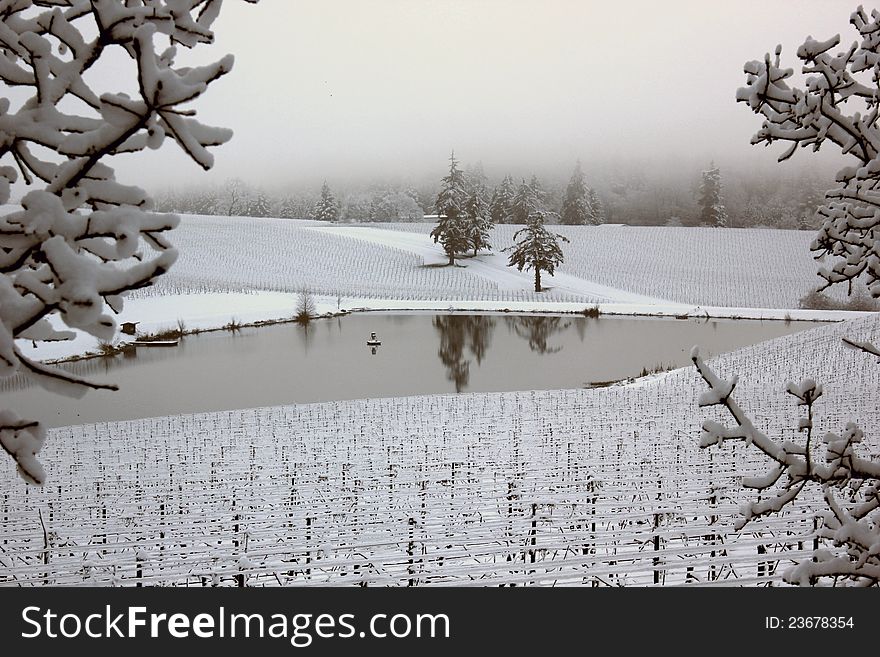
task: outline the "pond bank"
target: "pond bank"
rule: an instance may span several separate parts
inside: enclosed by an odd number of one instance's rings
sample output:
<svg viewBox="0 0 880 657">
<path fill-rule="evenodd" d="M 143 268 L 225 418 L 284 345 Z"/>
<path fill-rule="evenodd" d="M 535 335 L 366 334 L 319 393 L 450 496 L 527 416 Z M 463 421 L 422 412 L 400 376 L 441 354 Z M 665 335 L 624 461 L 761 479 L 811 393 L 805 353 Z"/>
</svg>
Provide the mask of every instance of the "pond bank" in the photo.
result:
<svg viewBox="0 0 880 657">
<path fill-rule="evenodd" d="M 797 309 L 738 308 L 676 304 L 649 305 L 645 304 L 603 303 L 593 305 L 569 302 L 442 301 L 434 300 L 399 300 L 314 296 L 317 317 L 332 317 L 357 312 L 398 311 L 453 312 L 474 312 L 583 314 L 598 309 L 599 314 L 613 316 L 731 319 L 837 322 L 873 314 L 865 312 Z M 182 334 L 187 334 L 273 324 L 292 321 L 296 311 L 297 293 L 259 291 L 244 292 L 196 294 L 131 299 L 126 301 L 125 309 L 115 318 L 119 324 L 130 322 L 137 324 L 139 335 L 154 335 L 176 330 L 179 322 L 183 327 Z M 66 342 L 34 344 L 20 341 L 21 350 L 27 357 L 45 362 L 61 362 L 103 356 L 100 342 L 94 337 L 79 332 L 74 340 Z M 64 329 L 57 317 L 52 317 L 54 324 Z M 124 341 L 125 336 L 118 336 L 116 342 Z"/>
</svg>

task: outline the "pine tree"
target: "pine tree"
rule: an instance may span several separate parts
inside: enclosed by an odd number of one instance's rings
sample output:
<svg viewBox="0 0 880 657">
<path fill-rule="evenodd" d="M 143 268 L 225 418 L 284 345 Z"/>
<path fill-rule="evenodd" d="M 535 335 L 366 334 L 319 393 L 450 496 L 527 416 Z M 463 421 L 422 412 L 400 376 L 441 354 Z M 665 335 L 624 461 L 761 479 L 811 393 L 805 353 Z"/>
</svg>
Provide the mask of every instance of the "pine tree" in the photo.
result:
<svg viewBox="0 0 880 657">
<path fill-rule="evenodd" d="M 703 171 L 699 191 L 700 220 L 702 224 L 718 227 L 725 227 L 727 223 L 727 213 L 722 201 L 721 192 L 721 178 L 719 168 L 711 162 L 709 170 Z"/>
<path fill-rule="evenodd" d="M 529 220 L 527 226 L 517 231 L 514 236 L 515 243 L 512 247 L 508 247 L 505 251 L 512 251 L 509 260 L 508 266 L 516 266 L 519 271 L 532 269 L 535 273 L 535 292 L 541 292 L 541 271 L 546 271 L 552 276 L 556 267 L 563 263 L 564 257 L 558 241 L 568 242 L 569 240 L 561 235 L 549 232 L 544 225 L 547 213 L 539 210 L 533 210 L 529 216 Z"/>
<path fill-rule="evenodd" d="M 488 178 L 485 173 L 481 162 L 477 162 L 476 164 L 466 167 L 464 174 L 466 184 L 465 189 L 469 194 L 475 190 L 481 190 L 485 194 L 486 187 L 488 183 Z"/>
<path fill-rule="evenodd" d="M 435 210 L 439 218 L 437 224 L 430 234 L 435 243 L 440 243 L 449 259 L 449 265 L 455 265 L 455 255 L 468 250 L 471 246 L 464 214 L 464 208 L 466 200 L 465 181 L 463 173 L 459 168 L 453 152 L 450 157 L 450 165 L 449 174 L 442 179 L 443 186 L 435 201 Z"/>
<path fill-rule="evenodd" d="M 282 218 L 296 218 L 297 210 L 298 207 L 297 200 L 293 195 L 287 195 L 282 198 L 279 211 L 279 216 Z"/>
<path fill-rule="evenodd" d="M 546 205 L 549 195 L 535 174 L 533 174 L 530 180 L 529 185 L 534 192 L 539 207 L 543 207 Z"/>
<path fill-rule="evenodd" d="M 600 225 L 606 222 L 606 217 L 604 207 L 600 200 L 596 191 L 592 188 L 587 188 L 587 195 L 588 212 L 587 223 L 590 225 Z"/>
<path fill-rule="evenodd" d="M 534 188 L 523 179 L 512 199 L 510 210 L 510 215 L 511 223 L 518 224 L 528 224 L 531 216 L 539 207 L 539 199 L 535 192 Z"/>
<path fill-rule="evenodd" d="M 502 181 L 499 186 L 495 188 L 489 208 L 489 213 L 493 224 L 498 224 L 509 223 L 509 219 L 511 212 L 511 208 L 516 189 L 515 184 L 512 177 L 508 174 Z"/>
<path fill-rule="evenodd" d="M 256 191 L 253 195 L 247 214 L 254 217 L 268 217 L 271 213 L 271 206 L 268 195 L 261 189 Z"/>
<path fill-rule="evenodd" d="M 588 197 L 588 193 L 580 161 L 578 161 L 566 189 L 560 215 L 562 223 L 570 225 L 581 225 L 589 223 L 593 213 Z"/>
<path fill-rule="evenodd" d="M 490 249 L 489 233 L 494 227 L 489 215 L 489 208 L 485 201 L 485 193 L 483 188 L 474 188 L 467 196 L 464 207 L 464 218 L 469 245 L 475 257 L 481 249 Z"/>
<path fill-rule="evenodd" d="M 331 191 L 326 181 L 324 180 L 321 191 L 321 197 L 314 209 L 313 216 L 314 220 L 336 222 L 339 217 L 339 205 Z"/>
</svg>

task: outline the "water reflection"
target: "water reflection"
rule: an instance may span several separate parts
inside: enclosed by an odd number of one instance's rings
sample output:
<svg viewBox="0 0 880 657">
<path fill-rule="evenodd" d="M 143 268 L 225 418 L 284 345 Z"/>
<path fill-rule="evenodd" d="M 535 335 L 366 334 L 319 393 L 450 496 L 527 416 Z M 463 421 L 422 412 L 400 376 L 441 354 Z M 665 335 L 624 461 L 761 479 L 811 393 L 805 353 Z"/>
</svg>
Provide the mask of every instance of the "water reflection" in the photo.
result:
<svg viewBox="0 0 880 657">
<path fill-rule="evenodd" d="M 446 369 L 446 379 L 454 383 L 457 392 L 461 392 L 468 384 L 470 376 L 470 361 L 464 357 L 466 348 L 479 366 L 491 344 L 491 339 L 496 323 L 494 317 L 474 315 L 446 315 L 433 318 L 433 326 L 439 333 L 440 343 L 438 356 Z"/>
<path fill-rule="evenodd" d="M 410 314 L 402 317 L 388 314 L 368 313 L 314 322 L 307 328 L 291 324 L 187 336 L 174 348 L 143 347 L 115 357 L 69 363 L 63 367 L 79 376 L 119 384 L 120 392 L 92 391 L 79 401 L 42 391 L 22 374 L 0 379 L 0 408 L 13 408 L 23 416 L 44 418 L 49 426 L 196 412 L 336 400 L 463 392 L 579 388 L 586 382 L 614 381 L 635 375 L 660 363 L 687 366 L 691 347 L 699 343 L 707 353 L 715 354 L 806 328 L 810 324 L 721 320 L 716 322 L 567 316 L 451 315 Z M 365 341 L 375 331 L 383 344 L 373 353 Z"/>
<path fill-rule="evenodd" d="M 525 317 L 512 317 L 506 318 L 507 325 L 516 335 L 528 341 L 529 348 L 534 352 L 541 354 L 549 354 L 556 353 L 562 350 L 562 346 L 548 346 L 548 340 L 557 334 L 563 332 L 570 326 L 571 322 L 560 317 L 536 316 L 527 316 Z M 580 340 L 583 341 L 583 334 L 579 331 Z"/>
</svg>

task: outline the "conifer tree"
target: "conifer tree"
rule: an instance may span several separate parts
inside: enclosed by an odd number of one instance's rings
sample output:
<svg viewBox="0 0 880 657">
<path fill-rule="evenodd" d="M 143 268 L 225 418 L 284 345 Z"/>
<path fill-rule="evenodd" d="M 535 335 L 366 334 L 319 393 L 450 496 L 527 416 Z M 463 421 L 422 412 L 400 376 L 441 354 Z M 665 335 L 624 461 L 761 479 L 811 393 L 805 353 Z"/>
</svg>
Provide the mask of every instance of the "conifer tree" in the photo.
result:
<svg viewBox="0 0 880 657">
<path fill-rule="evenodd" d="M 699 192 L 700 219 L 702 224 L 718 227 L 725 227 L 727 223 L 727 213 L 721 197 L 721 178 L 719 169 L 712 162 L 709 169 L 702 172 L 702 177 Z"/>
<path fill-rule="evenodd" d="M 326 181 L 324 180 L 321 191 L 321 197 L 314 209 L 313 214 L 314 220 L 336 222 L 339 217 L 339 205 L 336 199 L 332 193 Z"/>
<path fill-rule="evenodd" d="M 575 225 L 583 225 L 589 223 L 593 214 L 588 197 L 588 192 L 580 161 L 578 161 L 566 189 L 560 215 L 562 224 Z"/>
<path fill-rule="evenodd" d="M 443 184 L 435 202 L 435 210 L 438 216 L 438 223 L 430 234 L 435 243 L 440 243 L 449 259 L 449 265 L 455 265 L 455 254 L 467 251 L 471 245 L 466 224 L 464 208 L 467 196 L 465 189 L 465 176 L 459 167 L 453 151 L 450 157 L 449 173 L 442 180 Z"/>
<path fill-rule="evenodd" d="M 551 275 L 565 259 L 558 241 L 569 242 L 564 236 L 547 231 L 545 224 L 546 212 L 539 210 L 533 210 L 530 214 L 527 226 L 517 231 L 514 236 L 515 244 L 504 251 L 511 251 L 508 265 L 517 267 L 519 271 L 528 270 L 533 270 L 535 277 L 535 292 L 542 292 L 541 272 L 545 271 Z"/>
<path fill-rule="evenodd" d="M 490 217 L 493 224 L 497 224 L 510 223 L 511 208 L 514 196 L 516 192 L 516 187 L 512 177 L 508 174 L 504 178 L 498 187 L 495 188 L 489 208 Z"/>
</svg>

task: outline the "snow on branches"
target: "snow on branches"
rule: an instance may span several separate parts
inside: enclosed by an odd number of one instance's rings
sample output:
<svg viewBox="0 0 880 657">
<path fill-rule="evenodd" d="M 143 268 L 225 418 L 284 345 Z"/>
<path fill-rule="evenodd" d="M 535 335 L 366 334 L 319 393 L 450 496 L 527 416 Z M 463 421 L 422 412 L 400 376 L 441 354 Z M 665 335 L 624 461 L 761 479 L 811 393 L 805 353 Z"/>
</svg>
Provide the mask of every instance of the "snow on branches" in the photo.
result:
<svg viewBox="0 0 880 657">
<path fill-rule="evenodd" d="M 450 157 L 449 173 L 442 180 L 442 187 L 435 201 L 435 207 L 438 217 L 438 223 L 430 234 L 435 243 L 440 242 L 449 260 L 449 265 L 455 265 L 455 254 L 467 251 L 471 246 L 465 208 L 468 197 L 466 181 L 463 171 L 459 168 L 453 152 Z"/>
<path fill-rule="evenodd" d="M 514 208 L 528 217 L 526 226 L 518 230 L 514 235 L 514 245 L 502 250 L 510 252 L 508 266 L 515 266 L 519 271 L 534 269 L 534 281 L 535 292 L 542 292 L 541 271 L 545 271 L 551 275 L 564 260 L 564 255 L 558 241 L 569 242 L 563 235 L 549 232 L 545 226 L 545 219 L 548 213 L 537 208 L 538 200 L 533 187 L 523 181 L 514 200 Z"/>
<path fill-rule="evenodd" d="M 727 227 L 727 213 L 721 195 L 722 186 L 719 168 L 712 163 L 709 169 L 702 172 L 699 188 L 699 197 L 698 202 L 700 210 L 700 219 L 702 224 L 717 227 Z"/>
<path fill-rule="evenodd" d="M 823 521 L 816 537 L 826 540 L 834 549 L 815 549 L 812 560 L 804 560 L 784 574 L 784 579 L 791 584 L 809 585 L 824 577 L 833 578 L 838 582 L 860 585 L 878 585 L 880 579 L 880 462 L 857 456 L 856 449 L 864 434 L 854 423 L 848 423 L 842 434 L 826 433 L 822 439 L 824 454 L 816 447 L 814 429 L 814 406 L 822 394 L 822 387 L 809 378 L 800 384 L 788 383 L 786 390 L 807 411 L 797 427 L 804 437 L 803 443 L 787 440 L 774 440 L 758 429 L 732 398 L 737 382 L 736 378 L 726 380 L 719 378 L 705 362 L 695 347 L 690 357 L 709 389 L 699 399 L 700 406 L 723 406 L 736 424 L 730 427 L 711 420 L 704 421 L 700 447 L 721 446 L 725 440 L 742 440 L 763 453 L 771 465 L 763 476 L 743 478 L 742 486 L 759 492 L 759 498 L 743 506 L 741 519 L 736 523 L 737 531 L 757 518 L 780 511 L 795 502 L 807 485 L 815 485 L 821 489 L 827 508 L 821 515 Z"/>
<path fill-rule="evenodd" d="M 209 148 L 230 140 L 231 131 L 201 124 L 187 105 L 232 68 L 232 56 L 202 67 L 175 66 L 178 45 L 188 48 L 213 42 L 212 26 L 223 0 L 0 0 L 0 79 L 23 100 L 14 107 L 10 98 L 0 98 L 0 205 L 10 201 L 11 185 L 20 178 L 32 189 L 23 195 L 17 208 L 0 215 L 0 376 L 23 371 L 51 390 L 80 397 L 89 388 L 115 389 L 27 359 L 17 346 L 16 340 L 66 340 L 74 335 L 48 319 L 55 314 L 63 324 L 109 341 L 117 328 L 112 313 L 120 312 L 126 292 L 147 286 L 172 265 L 178 255 L 165 235 L 178 224 L 178 217 L 152 212 L 153 204 L 143 190 L 117 182 L 106 160 L 115 155 L 159 148 L 169 138 L 205 170 L 214 164 Z M 0 412 L 0 444 L 15 461 L 24 480 L 41 484 L 46 474 L 36 458 L 46 434 L 38 422 L 21 419 L 9 410 Z M 136 68 L 137 95 L 120 91 L 100 92 L 94 85 L 96 63 L 129 57 Z"/>
<path fill-rule="evenodd" d="M 820 259 L 827 255 L 835 259 L 832 265 L 818 272 L 825 281 L 823 289 L 838 282 L 850 283 L 864 273 L 872 296 L 880 297 L 880 176 L 880 132 L 877 121 L 880 110 L 880 13 L 872 10 L 870 18 L 860 6 L 850 17 L 850 22 L 859 33 L 860 40 L 838 51 L 840 35 L 820 42 L 809 36 L 797 51 L 806 79 L 804 88 L 788 85 L 794 69 L 780 67 L 781 46 L 777 46 L 774 57 L 767 53 L 762 61 L 746 62 L 747 85 L 737 90 L 736 98 L 764 117 L 763 127 L 752 137 L 752 143 L 769 145 L 777 141 L 791 143 L 778 159 L 782 161 L 791 157 L 798 147 L 809 147 L 816 151 L 829 142 L 856 161 L 838 172 L 836 188 L 826 193 L 826 203 L 817 211 L 824 223 L 811 248 Z"/>
<path fill-rule="evenodd" d="M 829 141 L 857 162 L 837 173 L 838 186 L 825 194 L 826 204 L 817 211 L 824 223 L 811 248 L 820 259 L 827 255 L 836 258 L 831 267 L 819 269 L 825 287 L 854 280 L 864 275 L 872 295 L 880 298 L 880 134 L 876 125 L 880 108 L 880 13 L 874 10 L 869 18 L 861 7 L 849 18 L 862 40 L 836 53 L 840 36 L 819 42 L 809 36 L 797 52 L 807 76 L 805 89 L 788 86 L 794 70 L 780 67 L 781 45 L 772 57 L 746 63 L 747 86 L 737 90 L 737 99 L 765 118 L 761 129 L 752 137 L 752 144 L 791 142 L 778 160 L 790 158 L 799 145 L 817 151 Z M 880 581 L 880 461 L 858 456 L 855 449 L 864 437 L 861 428 L 850 422 L 840 435 L 828 433 L 823 437 L 824 456 L 814 443 L 814 405 L 822 395 L 822 387 L 809 378 L 798 385 L 789 382 L 787 390 L 807 412 L 797 426 L 805 441 L 773 440 L 757 429 L 732 398 L 737 379 L 723 381 L 703 362 L 696 348 L 691 358 L 709 388 L 700 398 L 700 406 L 723 405 L 736 423 L 732 428 L 710 420 L 704 423 L 700 447 L 719 446 L 727 439 L 743 440 L 758 449 L 771 463 L 765 476 L 744 479 L 743 486 L 760 492 L 758 499 L 744 506 L 738 528 L 761 516 L 777 512 L 795 502 L 807 485 L 820 486 L 825 502 L 817 537 L 832 549 L 819 548 L 783 576 L 789 583 L 805 585 L 827 577 L 838 583 L 877 585 Z M 845 338 L 847 346 L 880 357 L 880 350 L 867 343 Z M 866 399 L 877 393 L 865 392 Z"/>
</svg>

